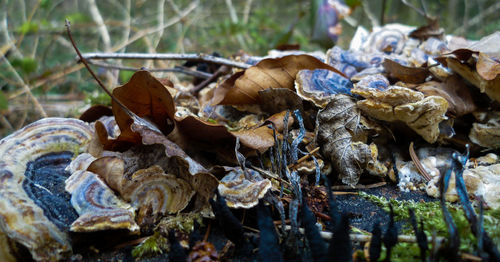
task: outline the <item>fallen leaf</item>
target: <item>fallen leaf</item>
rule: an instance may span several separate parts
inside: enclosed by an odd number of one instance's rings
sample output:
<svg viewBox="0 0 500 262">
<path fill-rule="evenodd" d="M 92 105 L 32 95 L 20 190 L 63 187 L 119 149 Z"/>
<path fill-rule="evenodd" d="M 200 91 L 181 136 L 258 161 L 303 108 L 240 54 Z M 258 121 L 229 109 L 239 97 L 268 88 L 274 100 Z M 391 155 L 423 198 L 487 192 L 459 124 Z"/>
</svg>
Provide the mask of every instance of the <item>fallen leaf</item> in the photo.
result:
<svg viewBox="0 0 500 262">
<path fill-rule="evenodd" d="M 461 79 L 460 77 L 454 75 L 447 78 L 444 83 L 430 81 L 418 86 L 416 89 L 417 90 L 423 93 L 427 96 L 434 96 L 432 95 L 440 96 L 446 99 L 449 105 L 448 110 L 451 114 L 457 117 L 474 112 L 477 108 L 473 98 L 471 92 L 465 83 Z"/>
<path fill-rule="evenodd" d="M 131 111 L 141 118 L 146 119 L 155 124 L 162 133 L 167 134 L 173 130 L 174 126 L 174 120 L 175 106 L 172 98 L 165 86 L 161 83 L 147 71 L 137 71 L 132 77 L 129 82 L 122 86 L 118 87 L 113 90 L 113 95 Z M 112 110 L 117 123 L 120 128 L 121 132 L 119 140 L 125 140 L 135 142 L 140 141 L 140 136 L 131 130 L 130 126 L 134 121 L 113 99 Z"/>
<path fill-rule="evenodd" d="M 194 116 L 188 116 L 182 119 L 177 118 L 178 131 L 182 136 L 186 137 L 191 141 L 200 141 L 207 142 L 214 145 L 221 143 L 230 143 L 234 144 L 236 137 L 239 137 L 241 144 L 249 148 L 264 152 L 270 147 L 274 145 L 274 138 L 272 129 L 265 125 L 261 126 L 259 125 L 251 127 L 250 128 L 236 131 L 228 131 L 226 126 L 218 124 L 210 123 Z M 282 132 L 284 128 L 283 124 L 283 120 L 285 116 L 285 111 L 273 115 L 263 122 L 272 122 L 275 124 L 277 132 Z M 289 120 L 289 126 L 293 125 L 293 119 L 290 115 Z"/>
<path fill-rule="evenodd" d="M 473 43 L 466 48 L 473 51 L 480 52 L 486 54 L 495 59 L 500 59 L 500 32 L 498 31 L 482 38 L 478 41 Z"/>
<path fill-rule="evenodd" d="M 94 105 L 81 114 L 79 119 L 81 120 L 89 123 L 94 122 L 103 116 L 110 116 L 114 115 L 110 107 L 102 105 Z"/>
<path fill-rule="evenodd" d="M 267 124 L 262 126 L 251 129 L 231 132 L 231 134 L 240 139 L 241 144 L 253 149 L 255 149 L 262 153 L 266 151 L 269 147 L 273 146 L 275 142 L 274 139 L 273 131 Z M 273 122 L 276 128 L 276 132 L 282 132 L 284 128 L 283 121 L 285 117 L 286 111 L 273 115 L 265 121 Z M 288 122 L 289 128 L 293 123 L 293 118 L 290 113 Z"/>
<path fill-rule="evenodd" d="M 361 140 L 366 137 L 367 128 L 363 123 L 362 117 L 357 106 L 354 98 L 338 93 L 326 107 L 318 112 L 318 116 L 317 137 L 322 153 L 333 165 L 343 183 L 353 186 L 357 184 L 362 173 L 367 169 L 371 173 L 381 176 L 386 174 L 387 168 L 377 160 L 378 152 L 376 145 L 367 145 Z"/>
<path fill-rule="evenodd" d="M 496 77 L 491 80 L 487 80 L 482 77 L 475 69 L 466 64 L 461 63 L 459 60 L 451 57 L 447 57 L 446 60 L 448 67 L 478 88 L 482 93 L 486 93 L 492 100 L 500 101 L 500 77 Z"/>
<path fill-rule="evenodd" d="M 272 114 L 288 110 L 292 111 L 298 109 L 302 111 L 303 107 L 303 99 L 298 96 L 297 93 L 289 89 L 281 88 L 276 88 L 272 89 L 268 89 L 259 91 L 259 95 L 261 102 L 260 106 L 263 111 Z"/>
<path fill-rule="evenodd" d="M 444 29 L 440 28 L 439 24 L 438 19 L 434 18 L 428 18 L 427 25 L 422 26 L 410 32 L 409 37 L 414 38 L 416 38 L 420 40 L 425 40 L 432 37 L 441 38 L 442 38 L 444 33 Z"/>
<path fill-rule="evenodd" d="M 309 55 L 291 55 L 274 59 L 271 58 L 262 60 L 258 63 L 242 72 L 237 73 L 225 81 L 215 92 L 212 104 L 229 104 L 233 105 L 246 104 L 258 104 L 260 100 L 258 92 L 270 88 L 282 88 L 293 89 L 296 75 L 300 70 L 307 69 L 311 70 L 316 69 L 327 69 L 335 72 L 345 77 L 345 75 L 334 68 Z"/>
<path fill-rule="evenodd" d="M 476 66 L 476 71 L 477 69 L 478 74 L 486 80 L 494 80 L 500 73 L 500 62 L 496 60 L 492 59 L 492 58 L 485 54 L 480 52 Z"/>
<path fill-rule="evenodd" d="M 418 84 L 423 83 L 430 73 L 428 69 L 424 68 L 410 67 L 404 66 L 394 61 L 389 59 L 385 59 L 383 63 L 384 69 L 388 72 L 389 76 L 400 80 L 406 83 Z"/>
</svg>

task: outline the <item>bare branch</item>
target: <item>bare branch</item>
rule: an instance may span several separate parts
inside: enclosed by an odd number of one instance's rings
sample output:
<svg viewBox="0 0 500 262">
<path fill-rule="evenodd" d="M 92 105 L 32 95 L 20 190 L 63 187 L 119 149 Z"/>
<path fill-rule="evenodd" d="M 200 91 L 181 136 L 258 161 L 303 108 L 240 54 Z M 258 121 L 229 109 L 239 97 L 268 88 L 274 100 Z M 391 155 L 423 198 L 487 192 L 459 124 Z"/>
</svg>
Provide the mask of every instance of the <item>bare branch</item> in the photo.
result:
<svg viewBox="0 0 500 262">
<path fill-rule="evenodd" d="M 480 23 L 481 23 L 482 19 L 490 15 L 495 14 L 500 10 L 500 2 L 497 2 L 480 13 L 472 18 L 468 21 L 467 27 L 474 26 Z M 453 34 L 463 34 L 466 30 L 466 28 L 463 24 L 462 26 L 454 30 Z"/>
<path fill-rule="evenodd" d="M 45 111 L 38 101 L 36 97 L 32 94 L 30 89 L 29 87 L 20 76 L 10 63 L 5 57 L 6 56 L 1 56 L 0 60 L 6 64 L 8 69 L 12 72 L 17 81 L 21 84 L 23 88 L 28 95 L 36 109 L 37 109 L 42 117 L 47 117 L 47 115 Z"/>
<path fill-rule="evenodd" d="M 104 45 L 104 50 L 108 52 L 111 48 L 111 39 L 108 30 L 106 26 L 99 10 L 96 4 L 95 0 L 88 0 L 90 13 L 94 21 L 97 25 L 97 27 Z"/>
<path fill-rule="evenodd" d="M 369 6 L 369 2 L 366 0 L 362 0 L 362 4 L 363 10 L 367 16 L 370 21 L 372 25 L 372 28 L 380 26 L 379 22 L 376 18 L 372 11 L 371 10 Z"/>
<path fill-rule="evenodd" d="M 207 79 L 213 76 L 210 74 L 204 72 L 192 70 L 188 68 L 183 67 L 167 68 L 139 68 L 116 65 L 100 62 L 93 61 L 91 60 L 87 60 L 87 63 L 103 68 L 107 68 L 114 69 L 129 71 L 135 71 L 146 70 L 150 72 L 167 72 L 182 73 L 188 75 L 194 76 L 195 77 Z"/>
<path fill-rule="evenodd" d="M 171 19 L 165 22 L 161 28 L 156 28 L 144 30 L 141 31 L 132 36 L 129 40 L 119 45 L 112 48 L 112 51 L 116 51 L 121 49 L 126 46 L 144 37 L 145 36 L 156 33 L 179 22 L 180 21 L 191 12 L 198 6 L 199 1 L 192 1 L 189 6 L 182 10 L 181 15 Z"/>
<path fill-rule="evenodd" d="M 43 85 L 44 85 L 49 82 L 58 80 L 67 75 L 74 72 L 78 71 L 84 67 L 84 65 L 82 64 L 73 64 L 70 66 L 65 67 L 61 70 L 57 70 L 59 71 L 49 76 L 39 80 L 31 84 L 31 85 L 28 90 L 32 90 Z M 23 89 L 16 92 L 9 94 L 8 98 L 9 100 L 19 96 L 27 92 L 27 90 Z"/>
<path fill-rule="evenodd" d="M 250 13 L 253 0 L 247 0 L 245 4 L 244 11 L 243 20 L 243 24 L 247 24 L 249 19 L 249 15 Z"/>
<path fill-rule="evenodd" d="M 172 60 L 195 61 L 199 61 L 230 66 L 233 67 L 245 69 L 250 67 L 252 65 L 246 63 L 238 62 L 223 58 L 204 54 L 184 54 L 166 53 L 156 54 L 134 53 L 86 53 L 81 55 L 83 58 L 88 60 L 95 59 L 137 59 L 142 60 L 146 59 L 157 60 Z"/>
<path fill-rule="evenodd" d="M 359 242 L 364 243 L 369 242 L 371 239 L 371 235 L 357 234 L 350 234 L 350 239 L 355 242 Z M 415 236 L 409 235 L 399 235 L 398 238 L 398 242 L 412 243 L 416 243 L 417 241 Z M 333 234 L 333 233 L 325 231 L 320 231 L 320 234 L 323 239 L 327 239 L 328 240 L 332 238 Z M 291 229 L 291 226 L 287 225 L 283 226 L 287 231 Z M 437 237 L 437 241 L 440 242 L 444 240 L 444 238 L 442 237 Z M 299 228 L 300 233 L 304 233 L 304 229 L 303 228 Z M 432 237 L 428 237 L 428 241 L 432 243 Z"/>
</svg>

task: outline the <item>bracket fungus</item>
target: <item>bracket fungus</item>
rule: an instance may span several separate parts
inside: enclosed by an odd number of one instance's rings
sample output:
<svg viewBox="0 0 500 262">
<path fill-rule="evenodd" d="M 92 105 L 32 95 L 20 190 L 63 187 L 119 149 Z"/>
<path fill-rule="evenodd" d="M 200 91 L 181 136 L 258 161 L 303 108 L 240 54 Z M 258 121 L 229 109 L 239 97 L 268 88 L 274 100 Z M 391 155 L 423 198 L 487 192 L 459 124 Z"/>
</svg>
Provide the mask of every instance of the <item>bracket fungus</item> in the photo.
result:
<svg viewBox="0 0 500 262">
<path fill-rule="evenodd" d="M 470 132 L 469 137 L 471 141 L 483 147 L 491 148 L 496 149 L 500 148 L 500 112 L 489 112 L 487 113 L 478 113 L 474 114 L 479 122 L 473 123 Z"/>
<path fill-rule="evenodd" d="M 298 95 L 303 99 L 311 101 L 317 106 L 323 108 L 325 107 L 333 96 L 338 93 L 346 94 L 350 94 L 350 90 L 353 86 L 350 80 L 334 71 L 323 69 L 317 69 L 313 70 L 300 70 L 297 74 L 295 82 L 295 87 Z"/>
<path fill-rule="evenodd" d="M 135 215 L 130 205 L 117 197 L 114 193 L 98 175 L 92 172 L 81 170 L 76 170 L 66 181 L 66 185 L 65 189 L 71 194 L 71 203 L 79 215 L 78 219 L 71 224 L 71 231 L 76 232 L 91 232 L 103 230 L 125 229 L 135 233 L 140 230 L 134 219 Z"/>
<path fill-rule="evenodd" d="M 398 121 L 402 121 L 428 142 L 433 143 L 437 141 L 439 134 L 439 123 L 446 118 L 445 114 L 448 108 L 448 102 L 443 98 L 439 96 L 431 96 L 425 97 L 422 93 L 403 87 L 395 86 L 391 86 L 385 90 L 369 89 L 364 89 L 355 88 L 350 91 L 353 93 L 361 96 L 367 99 L 356 102 L 358 106 L 366 115 L 376 119 L 391 122 Z"/>
<path fill-rule="evenodd" d="M 45 118 L 29 125 L 2 139 L 0 145 L 0 228 L 10 240 L 18 243 L 26 248 L 30 252 L 33 259 L 39 261 L 52 261 L 64 259 L 71 253 L 72 249 L 67 233 L 69 226 L 78 216 L 69 203 L 69 196 L 64 190 L 64 180 L 70 175 L 63 170 L 71 160 L 74 154 L 85 150 L 93 134 L 92 128 L 84 122 L 76 119 L 58 118 Z"/>
<path fill-rule="evenodd" d="M 249 169 L 242 170 L 237 168 L 225 176 L 220 182 L 218 188 L 220 195 L 224 197 L 228 206 L 232 208 L 251 208 L 257 205 L 259 201 L 272 187 L 271 181 L 267 179 L 256 179 L 250 180 L 246 178 L 244 172 L 254 173 L 250 177 L 255 178 L 260 177 L 257 172 Z"/>
<path fill-rule="evenodd" d="M 176 213 L 183 210 L 188 204 L 195 192 L 188 182 L 171 174 L 165 174 L 164 170 L 158 165 L 153 165 L 147 168 L 139 169 L 134 172 L 125 172 L 125 167 L 124 160 L 118 157 L 107 156 L 97 159 L 89 166 L 88 170 L 95 172 L 115 191 L 119 193 L 121 197 L 132 205 L 138 212 L 137 220 L 141 225 L 147 215 L 154 219 L 161 215 L 171 213 Z"/>
</svg>

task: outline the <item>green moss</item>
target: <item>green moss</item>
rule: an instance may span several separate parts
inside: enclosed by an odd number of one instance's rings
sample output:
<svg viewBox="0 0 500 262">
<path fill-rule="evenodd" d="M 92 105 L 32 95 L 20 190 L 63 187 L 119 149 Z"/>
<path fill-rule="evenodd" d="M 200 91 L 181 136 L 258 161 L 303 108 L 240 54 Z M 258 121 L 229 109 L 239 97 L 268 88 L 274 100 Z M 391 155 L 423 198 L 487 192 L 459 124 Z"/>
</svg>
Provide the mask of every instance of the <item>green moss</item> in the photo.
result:
<svg viewBox="0 0 500 262">
<path fill-rule="evenodd" d="M 154 257 L 164 253 L 164 252 L 168 252 L 168 240 L 164 237 L 158 232 L 156 232 L 151 236 L 149 237 L 140 244 L 133 248 L 132 252 L 132 256 L 137 260 L 147 258 Z"/>
<path fill-rule="evenodd" d="M 156 229 L 162 232 L 168 232 L 172 229 L 188 234 L 192 232 L 194 228 L 194 222 L 197 221 L 202 226 L 202 219 L 199 213 L 181 213 L 174 216 L 170 216 L 162 219 L 159 223 Z"/>
<path fill-rule="evenodd" d="M 447 237 L 448 233 L 446 225 L 443 219 L 443 215 L 438 201 L 428 202 L 400 201 L 383 197 L 368 194 L 364 192 L 359 192 L 360 196 L 382 207 L 385 211 L 389 212 L 389 202 L 393 206 L 396 220 L 404 221 L 408 222 L 402 228 L 401 233 L 413 235 L 414 231 L 409 222 L 409 214 L 408 209 L 410 208 L 414 209 L 418 220 L 423 220 L 425 233 L 430 237 L 435 231 L 438 236 Z M 473 253 L 476 249 L 476 239 L 472 233 L 468 222 L 461 207 L 455 204 L 447 203 L 447 206 L 457 226 L 458 231 L 460 235 L 461 244 L 460 249 L 462 252 Z M 488 210 L 484 212 L 484 227 L 495 243 L 500 247 L 500 209 Z M 419 250 L 417 244 L 405 243 L 399 243 L 394 249 L 393 256 L 395 262 L 399 259 L 406 261 L 411 258 L 419 258 Z"/>
<path fill-rule="evenodd" d="M 106 93 L 99 91 L 97 91 L 90 94 L 87 94 L 85 99 L 86 103 L 92 105 L 90 106 L 96 105 L 100 105 L 111 106 L 111 99 Z"/>
</svg>

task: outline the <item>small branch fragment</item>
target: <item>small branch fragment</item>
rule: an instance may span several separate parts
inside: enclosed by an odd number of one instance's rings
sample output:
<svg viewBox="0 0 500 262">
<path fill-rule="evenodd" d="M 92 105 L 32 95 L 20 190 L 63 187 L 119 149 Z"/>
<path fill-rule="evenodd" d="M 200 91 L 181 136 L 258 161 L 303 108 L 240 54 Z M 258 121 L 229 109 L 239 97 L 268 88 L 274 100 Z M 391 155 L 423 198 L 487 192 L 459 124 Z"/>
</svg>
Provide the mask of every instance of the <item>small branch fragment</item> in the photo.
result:
<svg viewBox="0 0 500 262">
<path fill-rule="evenodd" d="M 182 54 L 168 53 L 156 54 L 134 53 L 84 53 L 80 59 L 89 59 L 87 60 L 96 59 L 140 59 L 163 60 L 175 60 L 194 61 L 198 61 L 229 66 L 244 69 L 248 69 L 251 65 L 244 63 L 238 62 L 223 58 L 210 55 L 202 54 Z"/>
</svg>

